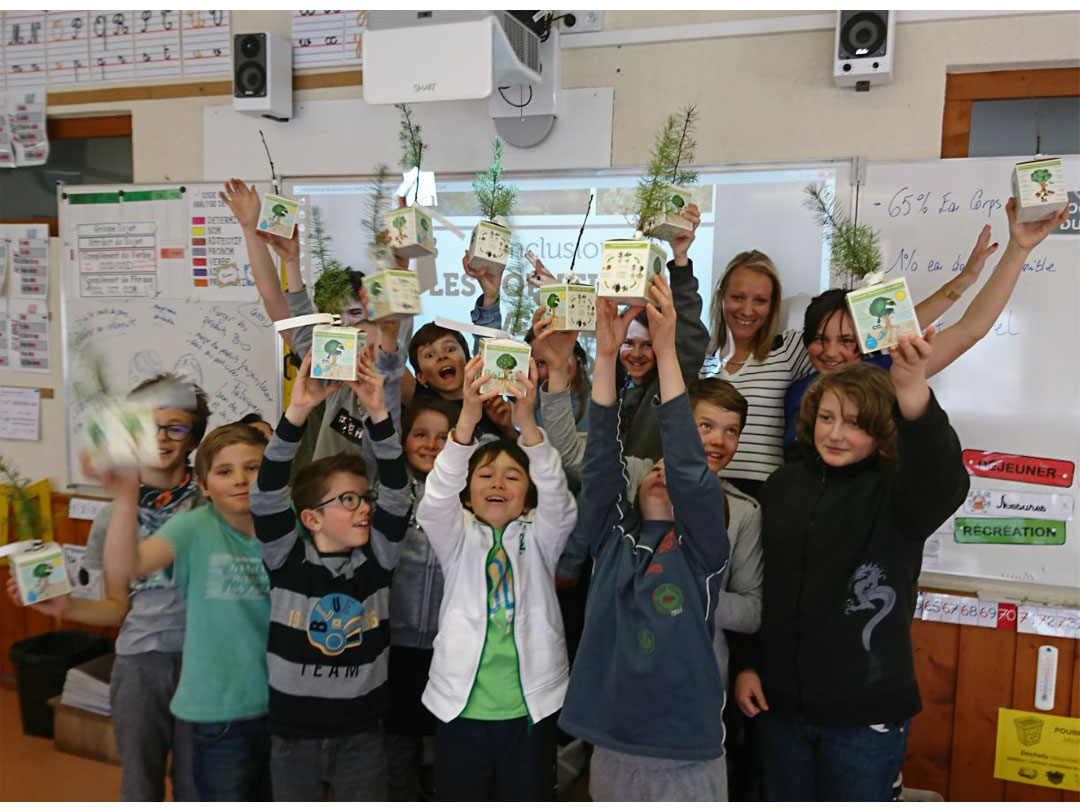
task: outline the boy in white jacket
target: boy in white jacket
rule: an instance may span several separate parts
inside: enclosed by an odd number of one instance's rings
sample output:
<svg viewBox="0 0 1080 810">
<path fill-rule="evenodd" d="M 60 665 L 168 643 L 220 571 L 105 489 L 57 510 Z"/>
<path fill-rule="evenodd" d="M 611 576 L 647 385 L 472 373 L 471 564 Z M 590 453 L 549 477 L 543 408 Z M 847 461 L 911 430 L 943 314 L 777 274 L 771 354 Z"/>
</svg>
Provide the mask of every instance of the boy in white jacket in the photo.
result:
<svg viewBox="0 0 1080 810">
<path fill-rule="evenodd" d="M 554 586 L 555 568 L 578 515 L 559 457 L 535 422 L 536 364 L 530 360 L 529 378 L 516 374 L 520 393 L 512 407 L 512 417 L 521 434 L 517 440 L 503 440 L 478 446 L 472 434 L 483 413 L 483 404 L 499 394 L 479 392 L 490 376 L 479 377 L 483 359 L 475 356 L 465 368 L 464 400 L 460 416 L 428 479 L 416 516 L 443 568 L 445 583 L 433 658 L 422 703 L 437 717 L 436 795 L 439 801 L 486 801 L 494 786 L 504 801 L 553 801 L 555 797 L 556 713 L 561 707 L 568 683 L 568 663 L 562 622 Z"/>
</svg>

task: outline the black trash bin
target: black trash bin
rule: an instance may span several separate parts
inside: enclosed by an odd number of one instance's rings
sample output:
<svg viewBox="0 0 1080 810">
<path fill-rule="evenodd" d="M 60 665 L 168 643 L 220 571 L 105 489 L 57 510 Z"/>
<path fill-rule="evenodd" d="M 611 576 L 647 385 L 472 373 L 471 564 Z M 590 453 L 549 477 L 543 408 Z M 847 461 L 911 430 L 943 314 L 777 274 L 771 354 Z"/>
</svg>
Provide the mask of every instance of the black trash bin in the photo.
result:
<svg viewBox="0 0 1080 810">
<path fill-rule="evenodd" d="M 48 738 L 54 735 L 53 712 L 46 702 L 49 698 L 61 694 L 68 669 L 108 653 L 112 650 L 112 642 L 106 637 L 78 631 L 55 631 L 32 637 L 13 643 L 10 650 L 10 657 L 15 666 L 18 697 L 24 734 Z"/>
</svg>

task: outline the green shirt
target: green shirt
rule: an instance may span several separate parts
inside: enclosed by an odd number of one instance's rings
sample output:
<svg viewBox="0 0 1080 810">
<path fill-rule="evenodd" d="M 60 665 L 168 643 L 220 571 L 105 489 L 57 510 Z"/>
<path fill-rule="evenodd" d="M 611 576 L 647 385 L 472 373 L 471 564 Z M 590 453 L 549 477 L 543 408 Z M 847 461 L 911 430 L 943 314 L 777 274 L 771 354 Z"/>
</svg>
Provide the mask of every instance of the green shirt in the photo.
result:
<svg viewBox="0 0 1080 810">
<path fill-rule="evenodd" d="M 262 562 L 259 540 L 243 534 L 227 524 L 210 504 L 173 517 L 155 533 L 170 543 L 175 550 L 174 577 L 187 602 L 186 622 L 181 675 L 169 708 L 176 717 L 191 722 L 224 722 L 265 715 L 268 709 L 267 640 L 270 616 L 269 581 Z"/>
<path fill-rule="evenodd" d="M 480 663 L 468 702 L 460 716 L 464 718 L 483 720 L 504 720 L 525 716 L 528 712 L 521 687 L 518 659 L 513 627 L 515 604 L 512 569 L 507 554 L 502 545 L 503 530 L 497 528 L 494 532 L 494 544 L 487 558 L 488 612 L 487 630 Z"/>
</svg>

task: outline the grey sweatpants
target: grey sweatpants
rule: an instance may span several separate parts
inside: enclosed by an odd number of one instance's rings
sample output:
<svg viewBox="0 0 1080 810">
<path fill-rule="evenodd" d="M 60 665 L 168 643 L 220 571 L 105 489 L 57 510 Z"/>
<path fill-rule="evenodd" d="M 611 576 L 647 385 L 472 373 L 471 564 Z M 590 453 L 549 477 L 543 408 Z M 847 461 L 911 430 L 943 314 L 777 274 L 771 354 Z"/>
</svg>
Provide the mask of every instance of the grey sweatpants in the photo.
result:
<svg viewBox="0 0 1080 810">
<path fill-rule="evenodd" d="M 589 793 L 593 801 L 643 802 L 648 801 L 727 801 L 727 780 L 726 765 L 724 757 L 708 760 L 678 760 L 635 756 L 596 746 L 591 757 Z"/>
<path fill-rule="evenodd" d="M 333 738 L 313 739 L 293 739 L 272 735 L 270 763 L 273 801 L 303 802 L 324 801 L 329 787 L 335 801 L 374 802 L 387 800 L 387 760 L 382 731 Z"/>
<path fill-rule="evenodd" d="M 174 800 L 179 801 L 198 801 L 193 768 L 194 741 L 191 724 L 173 718 L 169 705 L 180 676 L 181 652 L 154 652 L 117 656 L 111 676 L 110 693 L 112 720 L 118 750 L 122 760 L 121 801 L 164 801 L 167 757 L 171 749 L 173 756 L 171 774 Z"/>
</svg>

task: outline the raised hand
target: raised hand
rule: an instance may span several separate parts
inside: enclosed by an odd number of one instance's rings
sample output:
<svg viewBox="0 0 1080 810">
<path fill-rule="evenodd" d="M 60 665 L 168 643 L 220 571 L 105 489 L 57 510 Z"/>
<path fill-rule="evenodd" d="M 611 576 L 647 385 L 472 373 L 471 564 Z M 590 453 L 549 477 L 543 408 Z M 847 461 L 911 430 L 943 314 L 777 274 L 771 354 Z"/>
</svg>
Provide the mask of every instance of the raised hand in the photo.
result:
<svg viewBox="0 0 1080 810">
<path fill-rule="evenodd" d="M 568 363 L 573 353 L 573 349 L 578 337 L 578 331 L 557 331 L 551 328 L 552 320 L 550 316 L 545 317 L 546 308 L 542 306 L 535 311 L 533 323 L 534 339 L 532 345 L 532 352 L 533 356 L 546 362 L 550 365 L 555 365 L 560 363 L 564 366 Z"/>
<path fill-rule="evenodd" d="M 930 390 L 926 381 L 927 364 L 933 353 L 932 345 L 935 332 L 934 327 L 928 327 L 923 336 L 900 337 L 897 345 L 890 348 L 892 363 L 890 374 L 896 391 L 898 407 L 904 419 L 913 420 L 923 416 L 930 399 Z"/>
<path fill-rule="evenodd" d="M 243 181 L 233 178 L 225 183 L 223 192 L 219 192 L 219 198 L 227 205 L 243 229 L 256 229 L 260 207 L 260 201 L 259 196 L 254 186 L 247 186 Z"/>
<path fill-rule="evenodd" d="M 526 280 L 531 286 L 538 287 L 548 284 L 558 283 L 556 278 L 545 266 L 539 258 L 530 250 L 524 254 L 524 258 L 533 266 L 534 272 L 528 275 Z"/>
<path fill-rule="evenodd" d="M 384 386 L 382 377 L 375 369 L 371 358 L 366 352 L 358 354 L 357 371 L 357 381 L 345 383 L 354 393 L 358 401 L 368 412 L 373 423 L 383 421 L 387 415 L 385 404 Z"/>
<path fill-rule="evenodd" d="M 693 227 L 693 231 L 681 233 L 670 240 L 673 255 L 674 265 L 681 267 L 686 266 L 688 262 L 688 252 L 696 236 L 696 231 L 701 221 L 699 208 L 691 202 L 683 210 L 683 216 L 691 222 Z"/>
<path fill-rule="evenodd" d="M 310 374 L 312 362 L 312 356 L 310 348 L 303 361 L 293 384 L 289 406 L 285 414 L 288 421 L 294 425 L 299 426 L 303 424 L 312 410 L 327 399 L 335 391 L 341 389 L 341 383 L 325 385 L 311 378 Z"/>
<path fill-rule="evenodd" d="M 299 261 L 299 231 L 297 228 L 292 238 L 286 238 L 277 234 L 271 234 L 261 231 L 256 232 L 257 237 L 271 248 L 282 260 L 295 263 Z"/>
<path fill-rule="evenodd" d="M 649 331 L 654 351 L 658 358 L 665 352 L 675 353 L 675 343 L 676 313 L 670 286 L 665 277 L 659 274 L 652 277 L 649 294 L 653 301 L 645 305 L 649 324 Z"/>
<path fill-rule="evenodd" d="M 625 339 L 631 321 L 644 309 L 640 306 L 629 306 L 620 316 L 616 302 L 608 298 L 598 297 L 596 304 L 597 309 L 596 320 L 596 348 L 597 356 L 606 356 L 615 357 Z"/>
<path fill-rule="evenodd" d="M 84 450 L 80 455 L 80 464 L 83 475 L 89 479 L 98 481 L 102 487 L 115 496 L 138 491 L 139 485 L 139 477 L 137 467 L 122 467 L 111 469 L 97 469 L 92 466 L 89 454 Z"/>
<path fill-rule="evenodd" d="M 461 444 L 471 444 L 473 433 L 484 412 L 484 404 L 500 396 L 499 392 L 493 390 L 482 394 L 479 389 L 491 379 L 491 375 L 479 375 L 483 367 L 483 357 L 480 353 L 469 360 L 465 367 L 465 383 L 463 389 L 463 403 L 457 424 L 453 430 L 455 440 Z"/>
<path fill-rule="evenodd" d="M 1010 197 L 1005 209 L 1009 224 L 1010 239 L 1013 244 L 1026 251 L 1030 251 L 1044 240 L 1048 235 L 1061 226 L 1068 216 L 1068 205 L 1056 212 L 1047 220 L 1034 222 L 1020 223 L 1016 222 L 1016 206 L 1015 199 Z"/>
<path fill-rule="evenodd" d="M 1000 246 L 998 242 L 990 244 L 991 230 L 990 225 L 984 225 L 964 267 L 953 283 L 965 289 L 976 282 L 988 259 Z"/>
<path fill-rule="evenodd" d="M 465 252 L 462 263 L 465 274 L 477 280 L 484 294 L 482 306 L 487 307 L 495 303 L 499 298 L 499 292 L 505 268 L 494 271 L 485 268 L 475 269 L 470 267 L 468 263 L 468 251 Z"/>
</svg>

